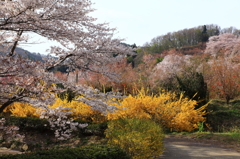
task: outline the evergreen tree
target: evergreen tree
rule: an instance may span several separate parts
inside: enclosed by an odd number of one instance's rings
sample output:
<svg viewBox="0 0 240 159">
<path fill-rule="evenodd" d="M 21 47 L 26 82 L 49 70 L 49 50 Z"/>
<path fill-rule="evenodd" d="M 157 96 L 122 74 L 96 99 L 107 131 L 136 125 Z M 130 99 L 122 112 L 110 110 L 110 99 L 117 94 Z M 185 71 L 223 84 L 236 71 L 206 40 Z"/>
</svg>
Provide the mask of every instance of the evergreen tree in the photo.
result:
<svg viewBox="0 0 240 159">
<path fill-rule="evenodd" d="M 202 36 L 202 42 L 207 42 L 209 38 L 209 36 L 207 32 L 207 28 L 205 24 L 203 27 Z"/>
<path fill-rule="evenodd" d="M 180 91 L 184 92 L 186 96 L 195 100 L 199 102 L 197 106 L 196 105 L 196 109 L 206 104 L 208 100 L 208 94 L 207 85 L 204 81 L 203 75 L 200 73 L 196 72 L 192 72 L 187 75 L 183 77 L 177 77 L 177 79 L 179 86 Z"/>
</svg>

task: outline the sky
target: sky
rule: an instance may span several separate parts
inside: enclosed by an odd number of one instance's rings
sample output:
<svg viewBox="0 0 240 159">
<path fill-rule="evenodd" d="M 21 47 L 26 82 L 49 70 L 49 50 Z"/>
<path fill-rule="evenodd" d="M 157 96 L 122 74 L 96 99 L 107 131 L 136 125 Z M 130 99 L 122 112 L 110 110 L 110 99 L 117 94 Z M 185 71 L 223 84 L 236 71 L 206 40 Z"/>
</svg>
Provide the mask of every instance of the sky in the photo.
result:
<svg viewBox="0 0 240 159">
<path fill-rule="evenodd" d="M 137 46 L 141 46 L 155 37 L 166 34 L 169 32 L 173 32 L 189 28 L 210 24 L 214 24 L 218 25 L 222 28 L 233 26 L 240 30 L 240 22 L 239 18 L 240 14 L 240 0 L 116 0 L 118 1 L 110 0 L 90 0 L 94 3 L 92 7 L 97 10 L 91 13 L 92 17 L 97 18 L 99 23 L 108 22 L 111 28 L 117 28 L 117 32 L 114 37 L 125 39 L 124 43 L 132 44 L 136 44 Z M 28 51 L 45 54 L 47 49 L 51 43 L 34 35 L 34 41 L 41 41 L 42 43 L 29 46 L 22 47 Z"/>
</svg>

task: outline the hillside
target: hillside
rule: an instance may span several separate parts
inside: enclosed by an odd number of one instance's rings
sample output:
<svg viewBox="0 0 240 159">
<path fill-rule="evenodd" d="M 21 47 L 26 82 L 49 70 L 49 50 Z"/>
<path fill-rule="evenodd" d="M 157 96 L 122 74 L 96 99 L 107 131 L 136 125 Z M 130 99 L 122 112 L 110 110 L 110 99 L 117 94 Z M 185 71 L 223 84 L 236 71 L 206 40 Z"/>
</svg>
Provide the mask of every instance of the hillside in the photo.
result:
<svg viewBox="0 0 240 159">
<path fill-rule="evenodd" d="M 15 50 L 16 55 L 19 55 L 24 58 L 27 58 L 34 61 L 43 61 L 41 62 L 45 61 L 43 59 L 44 55 L 42 55 L 39 53 L 32 53 L 26 50 L 19 47 L 18 46 Z M 2 54 L 6 53 L 5 49 L 3 52 L 3 47 L 1 47 L 0 50 L 0 54 Z"/>
<path fill-rule="evenodd" d="M 175 48 L 176 49 L 181 49 L 187 46 L 196 46 L 201 45 L 201 43 L 207 42 L 210 37 L 215 36 L 226 33 L 230 33 L 239 36 L 240 32 L 240 30 L 235 28 L 236 27 L 232 27 L 221 29 L 221 27 L 220 26 L 213 24 L 209 24 L 211 25 L 203 25 L 191 28 L 187 28 L 174 32 L 170 32 L 164 35 L 154 37 L 150 42 L 148 42 L 143 46 L 148 53 L 157 53 L 161 54 L 163 51 Z"/>
</svg>

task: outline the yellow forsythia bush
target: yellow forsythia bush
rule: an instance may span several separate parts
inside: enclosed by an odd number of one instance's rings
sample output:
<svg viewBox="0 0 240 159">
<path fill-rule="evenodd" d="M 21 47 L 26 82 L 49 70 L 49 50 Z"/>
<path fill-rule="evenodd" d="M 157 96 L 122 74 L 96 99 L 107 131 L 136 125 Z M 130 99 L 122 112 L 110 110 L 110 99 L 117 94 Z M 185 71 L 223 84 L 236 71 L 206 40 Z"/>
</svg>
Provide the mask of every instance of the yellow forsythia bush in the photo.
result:
<svg viewBox="0 0 240 159">
<path fill-rule="evenodd" d="M 162 154 L 164 149 L 163 146 L 163 136 L 164 138 L 163 132 L 160 126 L 154 122 L 149 120 L 131 119 L 118 119 L 120 120 L 115 120 L 111 121 L 108 123 L 108 127 L 106 131 L 106 138 L 108 139 L 108 143 L 119 147 L 126 151 L 129 155 L 131 155 L 133 159 L 144 159 L 148 158 L 149 159 L 153 158 Z"/>
<path fill-rule="evenodd" d="M 59 98 L 57 98 L 53 105 L 48 107 L 54 109 L 60 106 L 65 107 L 69 107 L 73 108 L 68 111 L 72 111 L 71 117 L 72 117 L 75 119 L 83 120 L 84 121 L 103 122 L 104 122 L 107 120 L 106 116 L 102 115 L 99 111 L 93 110 L 92 111 L 91 107 L 79 101 L 73 101 L 69 102 L 66 100 L 62 100 Z M 16 102 L 9 106 L 3 111 L 6 112 L 10 112 L 12 116 L 27 117 L 39 117 L 40 115 L 36 108 L 31 105 L 32 104 Z"/>
<path fill-rule="evenodd" d="M 72 111 L 72 112 L 71 116 L 75 119 L 78 119 L 86 121 L 101 122 L 105 122 L 107 120 L 106 116 L 102 115 L 99 111 L 93 110 L 92 111 L 91 106 L 89 106 L 83 103 L 84 102 L 77 101 L 73 101 L 69 102 L 65 99 L 66 100 L 62 100 L 59 98 L 57 98 L 55 102 L 52 106 L 48 106 L 53 109 L 54 109 L 60 106 L 65 107 L 71 107 L 70 111 Z"/>
<path fill-rule="evenodd" d="M 175 129 L 177 131 L 191 131 L 198 128 L 198 122 L 205 122 L 205 117 L 203 117 L 206 113 L 205 108 L 208 106 L 206 105 L 198 109 L 194 109 L 197 104 L 197 101 L 186 98 L 183 97 L 183 93 L 180 97 L 173 93 L 164 92 L 159 95 L 148 95 L 144 91 L 140 91 L 138 95 L 134 96 L 129 95 L 129 96 L 121 101 L 120 105 L 115 105 L 120 109 L 112 113 L 108 113 L 108 120 L 123 119 L 127 118 L 150 119 L 160 124 L 164 127 L 171 129 Z"/>
<path fill-rule="evenodd" d="M 26 117 L 39 117 L 40 115 L 36 113 L 36 111 L 37 109 L 30 104 L 26 103 L 14 102 L 16 103 L 14 103 L 7 107 L 4 111 L 6 114 L 6 112 L 10 112 L 11 114 L 11 116 Z"/>
</svg>

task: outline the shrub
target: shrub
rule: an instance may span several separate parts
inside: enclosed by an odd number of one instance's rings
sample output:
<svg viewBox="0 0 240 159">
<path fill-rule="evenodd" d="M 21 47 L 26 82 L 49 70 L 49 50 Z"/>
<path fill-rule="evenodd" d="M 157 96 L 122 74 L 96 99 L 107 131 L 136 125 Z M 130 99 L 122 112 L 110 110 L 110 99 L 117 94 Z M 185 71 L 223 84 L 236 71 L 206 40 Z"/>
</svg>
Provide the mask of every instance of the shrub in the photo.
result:
<svg viewBox="0 0 240 159">
<path fill-rule="evenodd" d="M 184 94 L 184 95 L 194 100 L 199 100 L 198 105 L 194 106 L 197 108 L 198 108 L 206 104 L 207 103 L 209 98 L 208 95 L 209 94 L 208 91 L 206 82 L 205 82 L 202 74 L 197 72 L 193 72 L 189 71 L 191 72 L 186 73 L 182 76 L 178 77 L 176 77 L 179 85 L 179 90 L 185 93 Z"/>
<path fill-rule="evenodd" d="M 157 57 L 156 59 L 156 63 L 159 63 L 163 61 L 164 57 Z"/>
<path fill-rule="evenodd" d="M 83 129 L 79 129 L 80 136 L 81 135 L 89 135 L 100 136 L 102 137 L 106 135 L 104 134 L 106 129 L 107 129 L 107 122 L 102 122 L 104 123 L 94 123 L 88 124 L 88 126 L 87 127 Z"/>
<path fill-rule="evenodd" d="M 16 103 L 14 103 L 7 107 L 4 111 L 4 113 L 8 113 L 7 112 L 11 113 L 11 116 L 24 117 L 39 117 L 40 115 L 36 113 L 37 111 L 37 109 L 30 104 L 26 103 L 14 102 Z"/>
<path fill-rule="evenodd" d="M 118 146 L 119 147 L 123 149 L 130 155 L 135 159 L 152 158 L 163 153 L 163 132 L 159 125 L 154 122 L 149 120 L 129 119 L 118 119 L 120 120 L 115 120 L 111 121 L 108 125 L 108 129 L 106 131 L 106 136 L 108 140 L 109 144 Z"/>
<path fill-rule="evenodd" d="M 119 110 L 117 110 L 113 113 L 108 113 L 108 118 L 109 120 L 129 118 L 150 119 L 160 124 L 164 127 L 170 129 L 174 129 L 177 131 L 193 131 L 194 129 L 198 129 L 198 122 L 204 122 L 206 113 L 205 108 L 206 110 L 207 104 L 197 109 L 194 108 L 197 104 L 197 101 L 186 98 L 183 97 L 183 94 L 180 95 L 180 97 L 173 93 L 163 92 L 159 95 L 148 95 L 143 90 L 136 96 L 131 96 L 131 95 L 126 98 L 124 98 L 120 105 L 116 105 Z"/>
<path fill-rule="evenodd" d="M 94 110 L 91 109 L 91 106 L 89 106 L 83 103 L 84 102 L 76 101 L 72 101 L 70 102 L 67 100 L 66 99 L 62 100 L 59 98 L 57 98 L 55 102 L 50 108 L 54 109 L 60 106 L 63 107 L 68 107 L 73 108 L 69 110 L 73 113 L 71 113 L 71 116 L 75 119 L 93 122 L 104 122 L 106 121 L 106 117 L 105 116 L 101 114 L 101 112 Z"/>
<path fill-rule="evenodd" d="M 29 117 L 7 117 L 6 120 L 6 125 L 14 125 L 20 128 L 21 131 L 34 130 L 43 132 L 44 131 L 50 131 L 51 129 L 48 121 L 44 119 L 35 118 Z"/>
<path fill-rule="evenodd" d="M 43 119 L 28 117 L 15 117 L 11 116 L 11 117 L 4 118 L 6 119 L 6 121 L 5 125 L 8 126 L 13 125 L 19 127 L 19 130 L 22 131 L 31 131 L 46 132 L 53 133 L 53 129 L 52 131 L 51 128 L 47 119 Z M 91 136 L 92 135 L 98 136 L 102 136 L 106 135 L 104 133 L 107 128 L 107 122 L 100 123 L 96 123 L 88 122 L 80 120 L 74 120 L 74 122 L 78 122 L 80 124 L 86 124 L 87 122 L 88 126 L 85 128 L 78 128 L 78 131 L 79 135 Z M 0 118 L 1 120 L 1 116 Z"/>
<path fill-rule="evenodd" d="M 91 107 L 79 101 L 69 101 L 68 97 L 67 99 L 65 99 L 57 98 L 55 102 L 52 106 L 48 106 L 53 109 L 54 109 L 60 106 L 63 107 L 70 107 L 69 111 L 71 111 L 72 112 L 70 116 L 74 119 L 76 119 L 93 122 L 104 122 L 106 121 L 106 117 L 99 112 L 100 111 L 92 110 Z M 11 114 L 11 116 L 22 117 L 39 117 L 40 115 L 40 110 L 37 110 L 36 108 L 29 104 L 25 103 L 21 103 L 17 102 L 8 107 L 5 111 L 5 113 L 10 112 Z"/>
<path fill-rule="evenodd" d="M 4 119 L 6 118 L 1 118 L 0 116 L 0 140 L 3 141 L 11 142 L 12 141 L 19 142 L 23 140 L 25 136 L 18 133 L 19 127 L 12 125 L 9 126 L 5 125 L 6 120 Z"/>
<path fill-rule="evenodd" d="M 29 154 L 7 155 L 5 155 L 1 156 L 1 159 L 130 159 L 130 157 L 122 150 L 116 147 L 115 147 L 108 145 L 88 145 L 90 146 L 86 146 L 79 148 L 73 148 L 54 150 L 55 149 L 49 150 L 41 151 Z"/>
<path fill-rule="evenodd" d="M 49 122 L 47 119 L 43 119 L 28 117 L 16 117 L 10 116 L 12 117 L 8 117 L 4 118 L 6 119 L 5 125 L 8 126 L 9 126 L 13 125 L 19 127 L 19 131 L 22 132 L 31 131 L 36 132 L 34 131 L 40 132 L 49 133 L 53 134 L 54 132 L 50 126 Z M 100 123 L 96 123 L 88 122 L 80 120 L 74 120 L 74 122 L 78 122 L 80 124 L 88 124 L 88 126 L 84 128 L 80 128 L 78 127 L 77 131 L 73 132 L 81 136 L 97 136 L 104 137 L 105 135 L 104 133 L 107 128 L 107 122 Z M 0 118 L 1 120 L 1 116 Z"/>
</svg>

